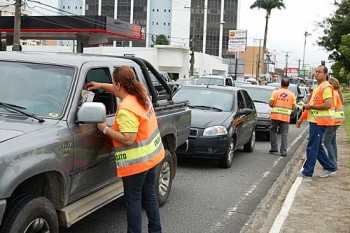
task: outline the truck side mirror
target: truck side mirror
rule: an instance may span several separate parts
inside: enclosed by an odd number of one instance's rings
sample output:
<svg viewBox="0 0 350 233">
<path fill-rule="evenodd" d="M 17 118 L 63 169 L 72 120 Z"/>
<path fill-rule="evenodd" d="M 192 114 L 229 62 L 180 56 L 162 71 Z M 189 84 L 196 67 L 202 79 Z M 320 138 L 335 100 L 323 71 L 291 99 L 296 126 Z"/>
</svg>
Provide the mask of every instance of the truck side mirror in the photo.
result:
<svg viewBox="0 0 350 233">
<path fill-rule="evenodd" d="M 82 105 L 79 109 L 77 115 L 77 122 L 80 123 L 91 123 L 95 124 L 98 123 L 102 123 L 106 121 L 106 108 L 104 104 L 99 102 L 86 102 L 82 104 Z"/>
</svg>

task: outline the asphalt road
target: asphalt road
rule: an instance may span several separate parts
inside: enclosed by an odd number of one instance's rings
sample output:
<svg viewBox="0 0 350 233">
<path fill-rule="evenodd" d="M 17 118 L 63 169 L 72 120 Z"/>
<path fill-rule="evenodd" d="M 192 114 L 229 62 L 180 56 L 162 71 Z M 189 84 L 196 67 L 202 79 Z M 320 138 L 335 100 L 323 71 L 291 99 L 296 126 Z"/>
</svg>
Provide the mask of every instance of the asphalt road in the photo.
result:
<svg viewBox="0 0 350 233">
<path fill-rule="evenodd" d="M 284 157 L 269 154 L 270 145 L 268 141 L 264 141 L 258 138 L 255 149 L 252 153 L 247 153 L 242 150 L 236 151 L 232 167 L 228 169 L 219 168 L 216 161 L 196 159 L 179 159 L 178 164 L 178 169 L 168 201 L 160 210 L 163 229 L 165 233 L 177 233 L 188 232 L 192 233 L 215 232 L 239 232 L 260 202 L 266 195 L 268 191 L 307 134 L 305 128 L 307 124 L 303 124 L 299 129 L 290 124 L 289 135 L 288 157 Z M 67 229 L 61 227 L 60 232 L 67 233 L 89 233 L 126 232 L 126 224 L 125 207 L 121 198 L 93 213 Z M 147 218 L 144 213 L 144 232 L 147 232 Z"/>
</svg>

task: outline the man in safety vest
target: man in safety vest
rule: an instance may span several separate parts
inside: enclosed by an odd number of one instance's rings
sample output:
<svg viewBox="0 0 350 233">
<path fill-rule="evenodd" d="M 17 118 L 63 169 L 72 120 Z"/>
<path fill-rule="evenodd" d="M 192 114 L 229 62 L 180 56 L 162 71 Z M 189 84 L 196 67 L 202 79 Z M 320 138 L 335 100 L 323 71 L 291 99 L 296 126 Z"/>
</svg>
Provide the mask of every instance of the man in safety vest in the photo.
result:
<svg viewBox="0 0 350 233">
<path fill-rule="evenodd" d="M 283 78 L 281 81 L 281 88 L 277 90 L 273 91 L 270 100 L 269 105 L 272 109 L 271 108 L 270 118 L 271 122 L 270 137 L 271 150 L 268 152 L 272 154 L 278 152 L 277 134 L 277 130 L 279 127 L 281 134 L 281 141 L 280 152 L 281 156 L 287 156 L 287 136 L 289 128 L 290 116 L 292 112 L 296 105 L 295 101 L 296 99 L 294 93 L 288 90 L 289 82 L 289 78 Z"/>
<path fill-rule="evenodd" d="M 305 178 L 312 178 L 316 162 L 317 159 L 325 170 L 318 176 L 323 178 L 335 175 L 336 174 L 336 170 L 335 166 L 329 158 L 322 143 L 324 133 L 327 127 L 335 125 L 335 116 L 333 96 L 333 90 L 329 82 L 327 81 L 328 71 L 327 67 L 322 65 L 317 67 L 315 74 L 315 79 L 317 80 L 318 86 L 313 91 L 309 103 L 304 106 L 307 111 L 307 119 L 309 122 L 309 139 L 306 150 L 306 160 L 303 166 L 303 170 L 298 175 Z M 295 126 L 300 127 L 302 120 L 298 120 Z"/>
</svg>

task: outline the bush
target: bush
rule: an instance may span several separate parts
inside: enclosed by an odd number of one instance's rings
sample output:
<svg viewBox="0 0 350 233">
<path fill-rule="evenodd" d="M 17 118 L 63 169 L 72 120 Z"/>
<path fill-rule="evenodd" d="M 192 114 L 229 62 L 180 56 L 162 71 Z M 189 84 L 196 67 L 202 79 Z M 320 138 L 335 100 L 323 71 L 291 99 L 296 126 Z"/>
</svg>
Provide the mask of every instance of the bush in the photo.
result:
<svg viewBox="0 0 350 233">
<path fill-rule="evenodd" d="M 343 93 L 348 93 L 349 91 L 349 86 L 345 83 L 341 83 Z"/>
<path fill-rule="evenodd" d="M 345 93 L 343 97 L 344 98 L 343 105 L 345 116 L 346 119 L 350 117 L 350 93 Z M 348 120 L 347 120 L 342 124 L 344 124 L 347 135 L 350 136 L 350 121 Z M 348 145 L 350 145 L 350 139 L 348 142 Z"/>
</svg>

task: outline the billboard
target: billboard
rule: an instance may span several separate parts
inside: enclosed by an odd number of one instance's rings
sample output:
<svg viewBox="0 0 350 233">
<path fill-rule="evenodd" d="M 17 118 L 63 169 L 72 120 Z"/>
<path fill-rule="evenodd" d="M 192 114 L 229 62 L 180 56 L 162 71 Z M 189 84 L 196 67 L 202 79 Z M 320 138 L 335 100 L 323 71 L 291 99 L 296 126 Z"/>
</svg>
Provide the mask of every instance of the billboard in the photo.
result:
<svg viewBox="0 0 350 233">
<path fill-rule="evenodd" d="M 272 53 L 268 51 L 264 53 L 264 64 L 274 64 L 275 58 L 275 54 Z"/>
<path fill-rule="evenodd" d="M 236 52 L 245 51 L 246 49 L 247 34 L 247 30 L 229 30 L 229 35 L 228 48 L 228 52 Z"/>
</svg>

